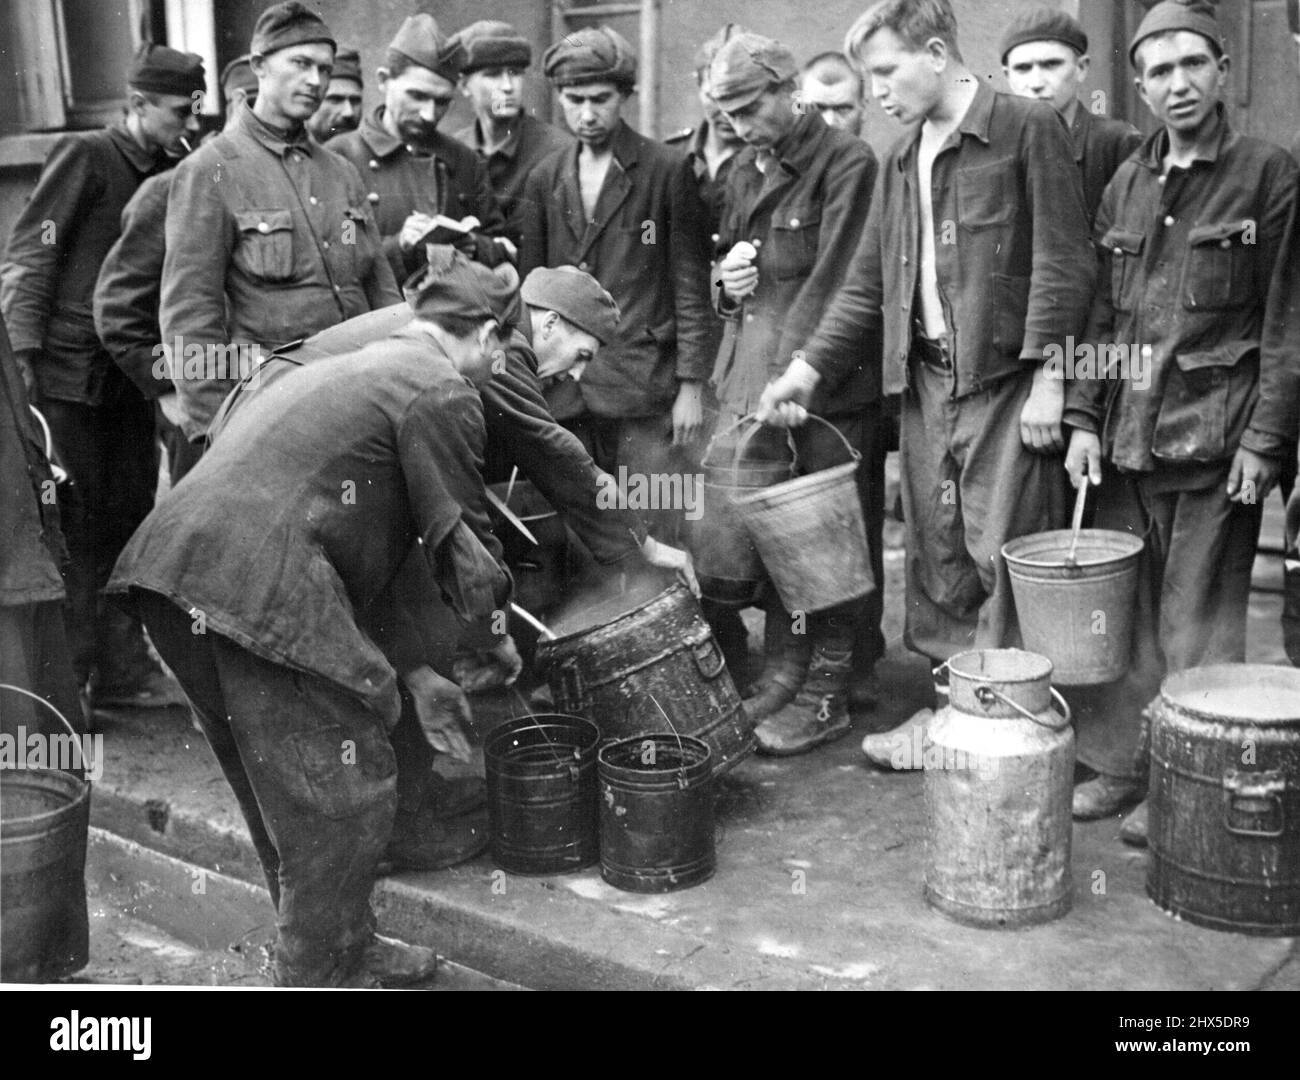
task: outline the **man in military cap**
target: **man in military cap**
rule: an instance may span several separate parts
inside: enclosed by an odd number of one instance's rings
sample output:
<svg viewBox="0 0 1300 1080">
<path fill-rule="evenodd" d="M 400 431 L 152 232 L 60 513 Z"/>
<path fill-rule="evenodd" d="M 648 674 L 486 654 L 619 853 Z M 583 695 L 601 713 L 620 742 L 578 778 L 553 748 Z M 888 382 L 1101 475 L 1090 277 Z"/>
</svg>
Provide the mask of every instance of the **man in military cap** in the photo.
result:
<svg viewBox="0 0 1300 1080">
<path fill-rule="evenodd" d="M 395 836 L 396 768 L 389 732 L 399 718 L 401 685 L 436 746 L 467 760 L 463 697 L 456 685 L 427 666 L 424 647 L 392 584 L 402 561 L 420 540 L 430 576 L 468 627 L 459 666 L 477 682 L 513 682 L 520 664 L 511 639 L 491 635 L 491 615 L 508 603 L 511 585 L 488 521 L 480 474 L 485 422 L 475 387 L 490 378 L 515 300 L 513 291 L 490 271 L 446 249 L 417 286 L 410 325 L 365 349 L 293 371 L 239 410 L 189 477 L 160 501 L 121 556 L 111 584 L 143 615 L 159 650 L 176 673 L 244 812 L 279 916 L 274 980 L 290 986 L 394 985 L 425 980 L 434 973 L 434 953 L 377 939 L 368 899 L 380 860 L 391 843 L 421 839 Z M 410 825 L 456 831 L 464 837 L 457 858 L 475 855 L 485 841 L 485 816 L 476 812 L 436 822 L 417 817 Z"/>
<path fill-rule="evenodd" d="M 474 149 L 487 168 L 489 181 L 507 221 L 503 234 L 518 246 L 522 225 L 520 204 L 525 180 L 535 165 L 549 154 L 572 146 L 573 138 L 561 130 L 534 117 L 524 109 L 522 96 L 525 72 L 532 62 L 531 43 L 505 22 L 478 21 L 458 32 L 451 40 L 461 55 L 461 91 L 473 105 L 474 121 L 454 134 L 457 139 Z"/>
<path fill-rule="evenodd" d="M 827 124 L 814 112 L 795 108 L 798 68 L 793 55 L 782 43 L 751 33 L 740 33 L 718 49 L 708 75 L 709 92 L 747 146 L 737 157 L 725 191 L 721 244 L 719 311 L 728 322 L 713 375 L 725 425 L 757 411 L 763 390 L 801 350 L 819 322 L 827 297 L 838 283 L 859 240 L 868 211 L 877 168 L 874 154 L 864 142 Z M 773 596 L 766 616 L 781 633 L 767 635 L 769 649 L 774 649 L 761 690 L 747 707 L 761 722 L 756 730 L 760 750 L 774 754 L 797 754 L 849 733 L 848 695 L 855 620 L 867 617 L 858 601 L 809 616 L 806 636 Z M 884 650 L 879 628 L 882 584 L 883 456 L 879 448 L 880 377 L 877 340 L 864 333 L 844 361 L 844 377 L 821 388 L 809 408 L 829 421 L 865 457 L 856 474 L 875 578 L 871 615 L 878 638 L 863 666 L 867 672 Z M 801 469 L 810 473 L 844 461 L 843 441 L 823 424 L 797 429 L 796 449 Z M 755 441 L 754 453 L 780 458 L 785 445 L 784 433 L 768 428 Z"/>
<path fill-rule="evenodd" d="M 57 454 L 73 481 L 62 515 L 70 551 L 68 630 L 79 684 L 89 681 L 92 704 L 168 705 L 177 701 L 149 654 L 138 625 L 97 599 L 120 549 L 152 505 L 158 470 L 152 404 L 141 396 L 101 346 L 91 315 L 97 270 L 119 234 L 122 209 L 145 178 L 170 167 L 199 132 L 197 104 L 206 84 L 199 56 L 147 44 L 135 56 L 127 81 L 127 112 L 123 121 L 105 130 L 63 135 L 52 146 L 35 188 L 13 227 L 0 273 L 0 305 L 30 394 L 49 422 Z"/>
<path fill-rule="evenodd" d="M 1119 165 L 1142 142 L 1140 133 L 1132 125 L 1085 106 L 1079 96 L 1090 66 L 1088 37 L 1079 22 L 1067 12 L 1044 7 L 1025 12 L 1008 26 L 1001 43 L 1001 62 L 1012 94 L 1051 102 L 1069 127 L 1083 181 L 1085 204 L 1090 221 L 1094 218 L 1104 190 Z"/>
<path fill-rule="evenodd" d="M 1140 799 L 1146 787 L 1141 716 L 1169 671 L 1244 660 L 1250 585 L 1264 501 L 1295 454 L 1300 424 L 1300 171 L 1285 150 L 1233 130 L 1224 100 L 1230 63 L 1211 3 L 1163 1 L 1148 11 L 1129 46 L 1140 95 L 1162 127 L 1120 166 L 1101 200 L 1094 231 L 1102 273 L 1085 341 L 1098 346 L 1097 378 L 1077 373 L 1068 386 L 1065 421 L 1072 430 L 1066 466 L 1075 484 L 1098 483 L 1097 527 L 1128 531 L 1144 539 L 1131 664 L 1123 680 L 1074 699 L 1078 760 L 1099 774 L 1075 788 L 1073 810 L 1079 820 L 1110 816 Z M 1145 815 L 1140 813 L 1124 830 L 1143 840 Z"/>
<path fill-rule="evenodd" d="M 400 299 L 361 181 L 350 164 L 311 139 L 303 125 L 317 109 L 332 68 L 335 43 L 322 19 L 296 0 L 268 7 L 255 24 L 249 54 L 260 84 L 254 107 L 237 110 L 234 125 L 178 166 L 168 202 L 160 323 L 178 393 L 182 427 L 190 441 L 201 440 L 222 400 L 247 366 L 281 345 L 355 315 Z"/>
<path fill-rule="evenodd" d="M 363 81 L 359 53 L 353 49 L 342 48 L 337 51 L 329 83 L 317 111 L 306 123 L 307 129 L 316 140 L 323 143 L 336 135 L 355 130 L 361 122 L 362 112 Z"/>
<path fill-rule="evenodd" d="M 544 70 L 558 90 L 566 122 L 579 140 L 573 149 L 550 156 L 534 169 L 525 186 L 526 217 L 519 265 L 525 274 L 540 266 L 576 265 L 592 274 L 614 296 L 623 314 L 617 340 L 601 351 L 579 384 L 580 395 L 553 392 L 549 398 L 556 416 L 581 436 L 599 467 L 618 476 L 619 469 L 647 477 L 693 470 L 689 448 L 701 434 L 703 385 L 709 371 L 708 230 L 706 215 L 686 159 L 633 131 L 622 118 L 622 110 L 635 85 L 636 62 L 628 42 L 606 26 L 570 33 L 545 53 Z M 652 530 L 663 541 L 675 544 L 683 519 L 682 508 L 656 510 Z"/>
<path fill-rule="evenodd" d="M 247 53 L 229 62 L 222 71 L 220 81 L 226 115 L 226 126 L 228 127 L 237 107 L 242 104 L 251 108 L 257 97 L 258 79 L 251 66 L 251 58 Z"/>
<path fill-rule="evenodd" d="M 440 30 L 432 15 L 420 14 L 407 18 L 388 47 L 384 66 L 377 70 L 377 84 L 384 103 L 364 119 L 358 129 L 332 139 L 329 148 L 349 159 L 361 175 L 383 239 L 383 250 L 399 283 L 418 268 L 426 253 L 424 239 L 438 214 L 460 221 L 471 217 L 478 223 L 455 244 L 463 253 L 491 267 L 508 260 L 512 248 L 499 240 L 505 220 L 491 187 L 486 166 L 467 146 L 437 129 L 453 102 L 463 54 Z"/>
<path fill-rule="evenodd" d="M 856 137 L 861 137 L 865 111 L 865 90 L 861 74 L 855 70 L 842 53 L 829 51 L 817 55 L 807 62 L 801 72 L 798 102 L 803 109 L 817 112 L 828 125 L 839 128 Z"/>
</svg>

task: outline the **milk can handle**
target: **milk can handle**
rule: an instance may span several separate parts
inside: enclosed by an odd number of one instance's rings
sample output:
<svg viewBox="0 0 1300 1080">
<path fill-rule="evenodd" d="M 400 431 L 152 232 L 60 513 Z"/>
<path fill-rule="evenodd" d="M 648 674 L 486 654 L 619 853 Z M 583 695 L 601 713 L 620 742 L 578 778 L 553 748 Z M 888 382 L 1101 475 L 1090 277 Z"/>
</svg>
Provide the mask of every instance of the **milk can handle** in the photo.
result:
<svg viewBox="0 0 1300 1080">
<path fill-rule="evenodd" d="M 1049 692 L 1060 708 L 1065 721 L 1058 725 L 1047 723 L 1041 720 L 1022 706 L 991 686 L 980 686 L 975 689 L 976 698 L 986 706 L 995 698 L 1020 713 L 1023 717 L 1038 725 L 1053 731 L 1061 731 L 1070 726 L 1072 715 L 1068 704 L 1056 688 L 1050 687 Z"/>
</svg>

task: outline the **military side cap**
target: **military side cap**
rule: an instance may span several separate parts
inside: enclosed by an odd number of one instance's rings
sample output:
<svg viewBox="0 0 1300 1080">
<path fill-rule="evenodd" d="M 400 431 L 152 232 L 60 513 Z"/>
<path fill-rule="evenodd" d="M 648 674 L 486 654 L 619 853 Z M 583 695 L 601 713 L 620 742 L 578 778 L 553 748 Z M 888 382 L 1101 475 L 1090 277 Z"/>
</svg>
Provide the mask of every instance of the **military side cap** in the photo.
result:
<svg viewBox="0 0 1300 1080">
<path fill-rule="evenodd" d="M 360 86 L 364 85 L 363 80 L 359 52 L 354 49 L 342 48 L 337 50 L 330 78 L 339 78 L 353 80 Z"/>
<path fill-rule="evenodd" d="M 439 28 L 432 15 L 421 13 L 407 18 L 388 46 L 389 50 L 400 53 L 417 65 L 423 67 L 448 80 L 455 81 L 460 74 L 462 55 L 459 45 L 448 38 Z"/>
<path fill-rule="evenodd" d="M 223 95 L 228 103 L 234 91 L 242 90 L 247 94 L 256 94 L 258 90 L 258 80 L 251 67 L 250 54 L 245 54 L 229 62 L 221 72 L 220 81 Z"/>
<path fill-rule="evenodd" d="M 1153 35 L 1179 31 L 1193 32 L 1206 38 L 1220 57 L 1227 53 L 1215 14 L 1213 5 L 1205 0 L 1163 0 L 1152 8 L 1143 19 L 1130 44 L 1129 51 L 1130 62 L 1136 66 L 1136 49 L 1142 41 Z"/>
<path fill-rule="evenodd" d="M 709 67 L 720 48 L 735 36 L 746 32 L 738 24 L 727 23 L 699 47 L 695 54 L 693 69 L 697 74 Z"/>
<path fill-rule="evenodd" d="M 287 0 L 266 9 L 255 24 L 249 50 L 251 54 L 264 56 L 291 46 L 306 43 L 325 43 L 335 48 L 336 44 L 326 24 L 318 14 L 296 0 Z"/>
<path fill-rule="evenodd" d="M 725 112 L 740 109 L 750 104 L 771 87 L 795 78 L 798 68 L 792 52 L 779 42 L 753 33 L 745 32 L 732 38 L 720 48 L 709 68 L 709 94 Z"/>
<path fill-rule="evenodd" d="M 416 316 L 436 320 L 439 316 L 456 315 L 472 319 L 495 319 L 504 327 L 512 326 L 517 308 L 516 289 L 481 263 L 471 260 L 448 245 L 431 245 L 429 263 L 410 277 L 403 287 L 408 301 Z"/>
<path fill-rule="evenodd" d="M 569 322 L 595 337 L 604 345 L 613 339 L 620 317 L 619 309 L 613 297 L 589 274 L 570 265 L 554 268 L 535 268 L 525 279 L 521 288 L 522 300 L 530 306 L 556 312 Z"/>
<path fill-rule="evenodd" d="M 1003 37 L 1000 48 L 1001 62 L 1005 65 L 1010 52 L 1019 45 L 1039 41 L 1053 41 L 1067 45 L 1080 55 L 1087 54 L 1089 45 L 1086 33 L 1077 20 L 1065 12 L 1044 7 L 1035 9 L 1022 14 L 1010 24 Z"/>
<path fill-rule="evenodd" d="M 143 43 L 135 54 L 127 80 L 129 87 L 147 92 L 190 97 L 205 90 L 206 84 L 202 58 L 198 55 L 150 43 Z"/>
<path fill-rule="evenodd" d="M 598 28 L 584 28 L 568 34 L 549 48 L 543 57 L 544 74 L 558 87 L 601 81 L 610 81 L 629 89 L 636 84 L 636 59 L 629 42 L 606 25 Z"/>
<path fill-rule="evenodd" d="M 485 68 L 504 67 L 527 68 L 531 63 L 532 51 L 530 42 L 519 34 L 515 28 L 504 22 L 484 20 L 472 23 L 453 36 L 452 41 L 459 46 L 462 62 L 461 74 L 468 74 Z"/>
</svg>

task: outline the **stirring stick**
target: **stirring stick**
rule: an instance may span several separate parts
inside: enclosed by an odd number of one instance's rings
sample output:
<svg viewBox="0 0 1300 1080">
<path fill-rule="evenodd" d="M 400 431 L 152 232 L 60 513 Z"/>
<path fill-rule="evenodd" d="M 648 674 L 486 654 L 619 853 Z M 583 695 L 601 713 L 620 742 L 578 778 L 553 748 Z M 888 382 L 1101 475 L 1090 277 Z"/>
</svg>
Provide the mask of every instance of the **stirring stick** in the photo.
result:
<svg viewBox="0 0 1300 1080">
<path fill-rule="evenodd" d="M 554 640 L 558 636 L 534 616 L 516 603 L 512 602 L 511 607 L 512 610 L 536 629 L 545 637 Z"/>
<path fill-rule="evenodd" d="M 1089 482 L 1088 478 L 1085 474 L 1078 489 L 1072 523 L 1072 542 L 1066 558 L 1067 565 L 1073 566 L 1077 565 L 1076 551 L 1080 533 Z"/>
</svg>

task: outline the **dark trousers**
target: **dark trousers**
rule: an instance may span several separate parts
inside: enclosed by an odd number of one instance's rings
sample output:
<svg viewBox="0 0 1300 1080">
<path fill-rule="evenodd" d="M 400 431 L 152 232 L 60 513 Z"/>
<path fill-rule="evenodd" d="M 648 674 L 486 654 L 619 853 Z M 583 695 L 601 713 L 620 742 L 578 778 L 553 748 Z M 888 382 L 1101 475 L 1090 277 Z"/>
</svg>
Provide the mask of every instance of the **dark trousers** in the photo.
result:
<svg viewBox="0 0 1300 1080">
<path fill-rule="evenodd" d="M 1077 759 L 1097 771 L 1115 776 L 1146 778 L 1142 712 L 1158 694 L 1164 674 L 1206 664 L 1242 662 L 1245 657 L 1247 611 L 1251 576 L 1263 507 L 1230 503 L 1226 497 L 1227 470 L 1209 486 L 1194 490 L 1165 490 L 1167 476 L 1136 477 L 1108 470 L 1098 494 L 1096 527 L 1131 532 L 1147 542 L 1140 562 L 1130 669 L 1122 680 L 1105 686 L 1072 690 L 1068 696 L 1076 717 Z"/>
<path fill-rule="evenodd" d="M 1284 604 L 1282 616 L 1283 639 L 1286 653 L 1293 665 L 1300 667 L 1300 487 L 1296 487 L 1291 491 L 1287 501 L 1286 518 L 1286 550 L 1284 570 Z"/>
<path fill-rule="evenodd" d="M 94 406 L 45 398 L 39 406 L 49 423 L 56 452 L 71 481 L 61 489 L 60 515 L 70 554 L 67 588 L 68 635 L 76 677 L 83 684 L 97 667 L 101 685 L 131 683 L 148 657 L 138 623 L 99 595 L 127 541 L 153 507 L 160 461 L 154 426 L 154 404 L 144 398 L 123 378 L 110 403 Z"/>
<path fill-rule="evenodd" d="M 1008 539 L 1064 526 L 1066 518 L 1061 456 L 1033 454 L 1021 444 L 1019 416 L 1031 389 L 1031 371 L 1002 379 L 986 390 L 953 400 L 951 373 L 915 358 L 910 362 L 910 384 L 901 397 L 901 487 L 906 533 L 906 585 L 905 640 L 909 648 L 937 661 L 969 649 L 1015 647 L 1021 643 L 1008 574 L 999 550 Z"/>
<path fill-rule="evenodd" d="M 352 695 L 324 679 L 272 663 L 212 631 L 195 635 L 189 614 L 160 595 L 137 590 L 134 595 L 155 646 L 184 688 L 206 737 L 240 805 L 262 865 L 279 919 L 274 977 L 281 986 L 331 986 L 345 981 L 375 929 L 369 899 L 378 863 L 391 835 L 397 801 L 396 759 L 383 720 Z"/>
</svg>

